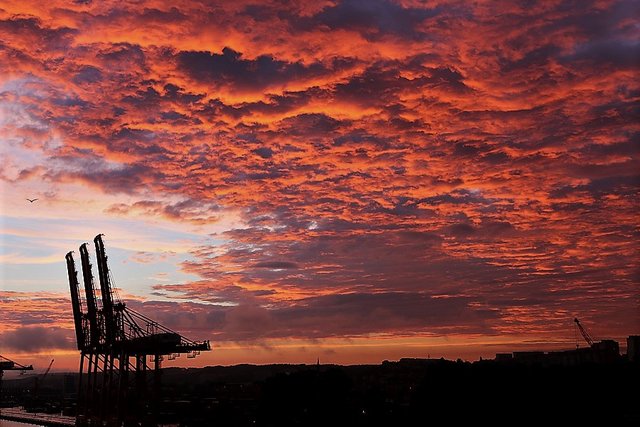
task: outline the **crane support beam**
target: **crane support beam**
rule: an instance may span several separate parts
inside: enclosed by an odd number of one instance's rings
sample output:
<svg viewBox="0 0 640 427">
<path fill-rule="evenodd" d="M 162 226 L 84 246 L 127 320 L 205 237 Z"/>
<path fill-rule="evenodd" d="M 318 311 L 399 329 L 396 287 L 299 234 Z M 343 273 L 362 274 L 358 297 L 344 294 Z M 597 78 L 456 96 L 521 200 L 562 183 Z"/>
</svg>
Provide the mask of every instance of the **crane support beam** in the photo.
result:
<svg viewBox="0 0 640 427">
<path fill-rule="evenodd" d="M 115 344 L 116 336 L 116 324 L 113 301 L 112 290 L 107 262 L 107 258 L 102 240 L 101 235 L 97 235 L 94 239 L 99 277 L 101 292 L 102 304 L 105 326 L 106 342 L 110 345 Z"/>
<path fill-rule="evenodd" d="M 83 321 L 82 321 L 84 314 L 82 310 L 82 304 L 80 295 L 79 284 L 77 275 L 78 275 L 73 257 L 73 251 L 66 254 L 66 258 L 68 274 L 72 306 L 77 343 L 78 350 L 82 350 L 86 345 L 85 336 L 85 332 L 83 328 Z"/>
<path fill-rule="evenodd" d="M 81 260 L 87 307 L 87 314 L 89 321 L 89 339 L 91 347 L 95 348 L 99 346 L 101 337 L 99 321 L 98 320 L 98 308 L 95 293 L 92 269 L 86 242 L 80 246 Z"/>
</svg>

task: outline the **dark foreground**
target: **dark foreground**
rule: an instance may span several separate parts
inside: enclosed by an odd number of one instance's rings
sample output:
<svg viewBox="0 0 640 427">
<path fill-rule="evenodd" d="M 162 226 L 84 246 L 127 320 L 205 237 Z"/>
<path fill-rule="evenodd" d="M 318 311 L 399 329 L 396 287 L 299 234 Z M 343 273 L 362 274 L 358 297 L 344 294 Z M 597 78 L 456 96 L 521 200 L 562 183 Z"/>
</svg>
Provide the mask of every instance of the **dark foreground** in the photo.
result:
<svg viewBox="0 0 640 427">
<path fill-rule="evenodd" d="M 160 423 L 187 426 L 340 426 L 413 426 L 489 422 L 496 424 L 566 424 L 590 423 L 640 425 L 640 406 L 638 402 L 638 389 L 640 382 L 640 364 L 619 362 L 603 365 L 557 366 L 531 365 L 482 361 L 473 364 L 459 361 L 404 359 L 398 362 L 385 362 L 381 365 L 346 366 L 324 365 L 270 365 L 264 366 L 244 365 L 195 369 L 168 368 L 162 371 L 162 398 L 158 410 Z M 73 411 L 72 378 L 56 374 L 40 387 L 39 405 L 43 408 L 67 407 L 66 413 Z M 29 379 L 5 381 L 4 404 L 23 404 L 30 401 Z"/>
</svg>

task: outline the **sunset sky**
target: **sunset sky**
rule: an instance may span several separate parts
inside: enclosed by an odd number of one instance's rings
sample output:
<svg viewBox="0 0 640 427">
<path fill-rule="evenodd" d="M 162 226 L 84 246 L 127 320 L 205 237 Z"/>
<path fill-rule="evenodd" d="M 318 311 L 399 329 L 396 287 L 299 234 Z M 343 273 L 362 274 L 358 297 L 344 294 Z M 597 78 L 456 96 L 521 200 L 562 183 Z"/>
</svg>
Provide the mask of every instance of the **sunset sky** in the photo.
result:
<svg viewBox="0 0 640 427">
<path fill-rule="evenodd" d="M 640 111 L 640 9 L 638 1 L 389 1 L 383 0 L 207 1 L 3 0 L 0 4 L 0 271 L 0 353 L 23 363 L 44 365 L 55 356 L 57 369 L 76 369 L 79 359 L 75 346 L 64 255 L 102 232 L 115 284 L 126 304 L 195 340 L 211 339 L 212 351 L 187 362 L 191 365 L 288 362 L 371 363 L 403 357 L 491 358 L 497 351 L 575 348 L 573 318 L 577 316 L 595 337 L 620 340 L 640 332 Z M 181 358 L 164 366 L 185 366 Z"/>
</svg>

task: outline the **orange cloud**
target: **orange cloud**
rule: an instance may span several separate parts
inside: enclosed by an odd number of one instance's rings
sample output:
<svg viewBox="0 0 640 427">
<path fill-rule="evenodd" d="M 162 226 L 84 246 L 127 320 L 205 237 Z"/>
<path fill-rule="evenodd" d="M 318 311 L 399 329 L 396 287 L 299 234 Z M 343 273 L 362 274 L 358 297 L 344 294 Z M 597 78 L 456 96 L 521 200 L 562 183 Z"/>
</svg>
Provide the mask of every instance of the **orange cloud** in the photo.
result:
<svg viewBox="0 0 640 427">
<path fill-rule="evenodd" d="M 91 197 L 107 201 L 104 215 L 113 221 L 144 217 L 197 226 L 221 224 L 226 212 L 236 212 L 239 220 L 205 238 L 179 266 L 195 279 L 156 286 L 153 296 L 171 301 L 191 300 L 187 315 L 205 312 L 201 329 L 228 342 L 264 339 L 364 337 L 370 334 L 510 335 L 564 337 L 567 319 L 577 315 L 599 325 L 603 335 L 622 336 L 638 326 L 638 144 L 637 101 L 638 29 L 630 18 L 637 7 L 627 0 L 587 2 L 578 9 L 561 1 L 552 4 L 519 6 L 515 4 L 346 0 L 339 2 L 236 2 L 212 5 L 189 2 L 147 1 L 144 5 L 95 2 L 6 2 L 0 14 L 0 106 L 7 170 L 0 173 L 2 182 L 27 189 L 43 186 L 50 195 L 71 185 L 91 189 Z M 17 304 L 10 298 L 2 310 L 11 313 L 11 331 L 24 322 L 42 327 L 48 314 L 61 329 L 70 323 L 65 314 L 40 303 Z M 165 316 L 177 328 L 191 323 Z"/>
</svg>

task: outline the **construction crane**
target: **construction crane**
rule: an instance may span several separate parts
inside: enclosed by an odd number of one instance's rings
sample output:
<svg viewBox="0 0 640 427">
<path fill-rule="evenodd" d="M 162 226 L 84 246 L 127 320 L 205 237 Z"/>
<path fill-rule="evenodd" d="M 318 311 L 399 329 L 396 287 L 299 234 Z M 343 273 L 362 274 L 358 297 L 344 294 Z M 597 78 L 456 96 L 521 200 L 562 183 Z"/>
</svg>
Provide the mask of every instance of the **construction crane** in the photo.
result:
<svg viewBox="0 0 640 427">
<path fill-rule="evenodd" d="M 26 366 L 20 364 L 0 355 L 0 401 L 1 403 L 2 389 L 2 380 L 5 370 L 17 370 L 23 372 L 29 370 L 33 370 L 33 365 Z"/>
<path fill-rule="evenodd" d="M 43 381 L 50 371 L 52 366 L 54 362 L 54 359 L 52 359 L 48 367 L 44 373 L 41 379 L 41 381 Z"/>
<path fill-rule="evenodd" d="M 45 371 L 40 378 L 36 377 L 35 378 L 34 391 L 33 396 L 34 400 L 36 400 L 38 396 L 38 390 L 39 388 L 42 384 L 49 373 L 54 362 L 53 358 Z"/>
<path fill-rule="evenodd" d="M 580 332 L 585 341 L 587 342 L 590 347 L 593 347 L 594 343 L 594 339 L 592 337 L 585 328 L 581 325 L 579 320 L 577 318 L 573 318 L 577 328 Z M 576 339 L 576 346 L 578 349 L 579 345 Z"/>
</svg>

